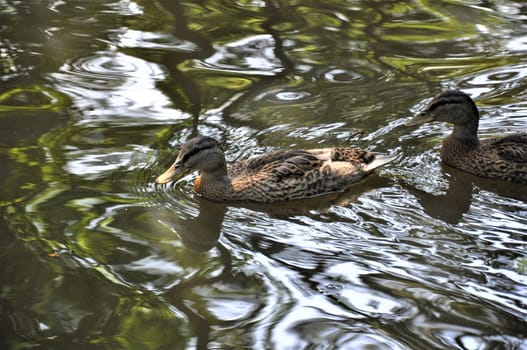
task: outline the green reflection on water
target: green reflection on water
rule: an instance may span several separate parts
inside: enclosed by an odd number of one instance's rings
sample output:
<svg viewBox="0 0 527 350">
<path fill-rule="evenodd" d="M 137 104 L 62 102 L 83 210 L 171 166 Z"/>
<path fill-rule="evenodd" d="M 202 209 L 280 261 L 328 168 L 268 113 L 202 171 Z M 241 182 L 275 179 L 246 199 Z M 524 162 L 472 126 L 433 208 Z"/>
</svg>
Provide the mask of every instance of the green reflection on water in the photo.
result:
<svg viewBox="0 0 527 350">
<path fill-rule="evenodd" d="M 175 317 L 174 313 L 165 304 L 164 306 L 159 303 L 139 302 L 135 301 L 134 303 L 126 303 L 121 309 L 119 313 L 120 322 L 116 330 L 116 335 L 112 337 L 118 341 L 120 345 L 127 349 L 149 349 L 162 348 L 169 345 L 171 349 L 185 349 L 190 337 L 190 333 L 187 322 L 180 317 Z"/>
<path fill-rule="evenodd" d="M 0 96 L 0 112 L 19 111 L 44 111 L 48 110 L 55 111 L 59 111 L 67 107 L 71 104 L 71 99 L 66 95 L 48 87 L 35 85 L 36 86 L 24 88 L 16 88 L 3 93 Z"/>
<path fill-rule="evenodd" d="M 140 14 L 125 17 L 124 22 L 127 26 L 127 27 L 148 32 L 170 32 L 173 28 L 175 22 L 174 15 L 158 1 L 149 1 L 139 0 L 135 2 L 140 6 Z"/>
</svg>

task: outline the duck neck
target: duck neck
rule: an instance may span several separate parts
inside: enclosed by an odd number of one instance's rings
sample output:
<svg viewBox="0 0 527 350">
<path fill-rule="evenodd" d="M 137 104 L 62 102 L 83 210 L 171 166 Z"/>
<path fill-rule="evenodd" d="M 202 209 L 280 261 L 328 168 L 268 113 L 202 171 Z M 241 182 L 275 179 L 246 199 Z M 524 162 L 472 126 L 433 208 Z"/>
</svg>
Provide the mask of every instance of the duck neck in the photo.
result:
<svg viewBox="0 0 527 350">
<path fill-rule="evenodd" d="M 465 150 L 471 150 L 476 149 L 480 147 L 480 143 L 477 135 L 478 125 L 478 119 L 475 119 L 470 122 L 465 124 L 459 125 L 455 125 L 451 134 L 445 141 L 443 144 L 443 148 L 447 147 L 450 145 L 457 148 Z"/>
<path fill-rule="evenodd" d="M 206 198 L 217 200 L 223 200 L 225 196 L 232 188 L 232 183 L 231 179 L 228 175 L 227 170 L 225 164 L 223 167 L 216 169 L 212 171 L 201 171 L 200 176 L 196 180 L 194 184 L 194 188 L 196 192 Z"/>
<path fill-rule="evenodd" d="M 461 140 L 476 141 L 478 140 L 477 132 L 478 130 L 478 120 L 476 119 L 468 123 L 460 125 L 454 125 L 453 131 L 451 135 L 453 137 Z"/>
<path fill-rule="evenodd" d="M 231 182 L 231 180 L 227 173 L 227 170 L 225 166 L 222 167 L 212 171 L 201 171 L 200 175 L 203 181 L 208 184 L 221 183 L 227 183 L 227 184 Z"/>
<path fill-rule="evenodd" d="M 455 125 L 453 131 L 443 142 L 441 153 L 442 160 L 448 164 L 456 167 L 459 160 L 459 155 L 479 149 L 480 143 L 477 134 L 478 123 L 476 119 L 475 123 L 460 125 Z"/>
<path fill-rule="evenodd" d="M 457 110 L 457 114 L 453 120 L 454 127 L 451 136 L 459 140 L 465 141 L 469 143 L 475 143 L 479 144 L 477 133 L 479 124 L 479 113 L 477 107 L 471 100 L 470 103 L 466 105 L 462 108 Z"/>
</svg>

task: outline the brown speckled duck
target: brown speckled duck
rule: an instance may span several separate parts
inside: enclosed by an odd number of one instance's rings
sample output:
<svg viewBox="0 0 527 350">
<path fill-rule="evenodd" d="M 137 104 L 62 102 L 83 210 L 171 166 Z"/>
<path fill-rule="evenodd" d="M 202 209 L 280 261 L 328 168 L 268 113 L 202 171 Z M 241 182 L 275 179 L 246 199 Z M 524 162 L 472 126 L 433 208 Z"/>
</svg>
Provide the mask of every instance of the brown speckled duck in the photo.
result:
<svg viewBox="0 0 527 350">
<path fill-rule="evenodd" d="M 223 150 L 219 142 L 210 137 L 202 136 L 191 139 L 183 145 L 173 165 L 155 180 L 156 184 L 164 184 L 176 180 L 192 170 L 201 172 L 194 184 L 194 190 L 202 197 L 216 201 L 273 202 L 306 198 L 346 189 L 370 173 L 376 168 L 389 162 L 395 158 L 353 148 L 329 148 L 306 150 L 279 150 L 235 163 L 227 167 Z"/>
<path fill-rule="evenodd" d="M 468 95 L 460 91 L 454 90 L 441 93 L 432 100 L 425 110 L 406 123 L 407 126 L 422 124 L 426 122 L 437 121 L 446 122 L 454 124 L 453 132 L 444 140 L 441 151 L 441 158 L 444 163 L 453 167 L 478 176 L 520 183 L 527 183 L 527 133 L 516 134 L 500 138 L 493 138 L 479 142 L 477 134 L 479 119 L 479 114 L 476 104 Z"/>
</svg>

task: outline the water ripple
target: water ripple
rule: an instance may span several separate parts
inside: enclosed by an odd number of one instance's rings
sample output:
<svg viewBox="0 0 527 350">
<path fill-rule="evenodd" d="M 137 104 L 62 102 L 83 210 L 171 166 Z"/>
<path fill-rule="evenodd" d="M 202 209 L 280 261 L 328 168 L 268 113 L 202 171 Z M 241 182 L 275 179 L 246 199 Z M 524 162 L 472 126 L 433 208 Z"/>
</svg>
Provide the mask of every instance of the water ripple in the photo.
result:
<svg viewBox="0 0 527 350">
<path fill-rule="evenodd" d="M 468 75 L 462 82 L 462 86 L 467 85 L 467 88 L 472 88 L 481 90 L 483 87 L 486 91 L 495 90 L 511 90 L 521 85 L 527 75 L 527 65 L 522 64 L 518 65 L 501 66 L 497 68 L 490 69 L 486 71 L 471 75 Z M 497 85 L 499 86 L 492 86 Z"/>
<path fill-rule="evenodd" d="M 334 83 L 349 83 L 358 80 L 365 79 L 365 77 L 359 73 L 357 72 L 350 72 L 343 69 L 332 69 L 324 74 L 324 78 L 329 82 Z"/>
<path fill-rule="evenodd" d="M 132 48 L 155 49 L 167 51 L 189 52 L 193 52 L 197 50 L 198 46 L 191 42 L 174 37 L 172 34 L 166 33 L 142 31 L 129 29 L 121 29 L 110 35 L 109 39 L 111 43 L 124 48 Z"/>
<path fill-rule="evenodd" d="M 215 52 L 212 56 L 200 61 L 194 61 L 193 69 L 208 69 L 220 72 L 229 73 L 234 73 L 258 76 L 266 76 L 275 75 L 283 69 L 281 61 L 276 57 L 274 52 L 275 44 L 273 38 L 269 35 L 263 34 L 245 38 L 219 46 L 215 47 Z"/>
<path fill-rule="evenodd" d="M 101 122 L 125 124 L 146 124 L 169 120 L 176 120 L 186 116 L 185 112 L 172 108 L 172 102 L 156 86 L 156 82 L 165 79 L 164 70 L 158 65 L 122 53 L 107 51 L 94 54 L 72 62 L 61 67 L 61 73 L 52 74 L 53 78 L 62 91 L 70 95 L 73 99 L 77 108 L 82 109 L 84 122 Z"/>
</svg>

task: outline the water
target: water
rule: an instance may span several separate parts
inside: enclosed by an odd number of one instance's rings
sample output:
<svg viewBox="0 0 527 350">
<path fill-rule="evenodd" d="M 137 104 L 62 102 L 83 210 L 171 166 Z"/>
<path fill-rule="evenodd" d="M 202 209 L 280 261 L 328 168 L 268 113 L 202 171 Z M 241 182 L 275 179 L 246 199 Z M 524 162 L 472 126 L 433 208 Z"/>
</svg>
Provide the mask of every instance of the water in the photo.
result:
<svg viewBox="0 0 527 350">
<path fill-rule="evenodd" d="M 527 203 L 527 186 L 476 178 L 440 164 L 438 150 L 450 127 L 439 123 L 406 129 L 403 122 L 438 92 L 455 86 L 473 95 L 481 109 L 480 136 L 487 138 L 526 130 L 527 6 L 523 1 L 238 1 L 31 1 L 0 1 L 0 161 L 0 266 L 0 347 L 4 349 L 459 349 L 527 349 Z M 228 161 L 248 158 L 272 149 L 354 145 L 378 152 L 399 154 L 399 158 L 345 193 L 282 205 L 221 205 L 194 197 L 191 174 L 172 186 L 154 187 L 153 180 L 171 162 L 181 143 L 198 133 L 216 137 L 225 145 Z"/>
</svg>

